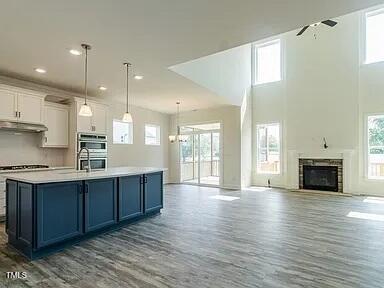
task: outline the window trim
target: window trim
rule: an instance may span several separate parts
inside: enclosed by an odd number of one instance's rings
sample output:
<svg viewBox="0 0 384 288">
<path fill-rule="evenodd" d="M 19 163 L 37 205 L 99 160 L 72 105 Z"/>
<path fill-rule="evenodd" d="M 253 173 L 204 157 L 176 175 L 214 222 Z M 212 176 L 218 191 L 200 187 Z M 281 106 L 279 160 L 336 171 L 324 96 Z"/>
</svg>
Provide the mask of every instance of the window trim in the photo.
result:
<svg viewBox="0 0 384 288">
<path fill-rule="evenodd" d="M 283 62 L 284 64 L 283 42 L 282 38 L 278 37 L 280 38 L 276 38 L 268 40 L 263 42 L 255 43 L 252 46 L 252 60 L 251 58 L 252 64 L 252 85 L 254 86 L 258 86 L 266 84 L 275 83 L 281 82 L 283 79 L 283 66 L 284 68 Z M 264 82 L 258 82 L 257 79 L 258 74 L 257 63 L 258 59 L 257 55 L 257 51 L 260 47 L 261 48 L 275 44 L 275 43 L 279 43 L 280 45 L 280 76 L 279 80 Z"/>
<path fill-rule="evenodd" d="M 126 143 L 114 142 L 114 138 L 113 123 L 114 121 L 122 123 L 129 124 L 125 122 L 120 119 L 112 119 L 112 144 L 115 145 L 133 145 L 134 143 L 134 127 L 133 123 L 130 123 L 131 127 L 132 127 L 132 139 L 131 143 Z"/>
<path fill-rule="evenodd" d="M 148 146 L 161 146 L 161 126 L 157 124 L 145 124 L 144 127 L 144 144 Z M 155 127 L 158 132 L 158 137 L 156 137 L 156 141 L 158 138 L 158 143 L 152 144 L 148 144 L 146 140 L 147 140 L 146 129 L 147 126 L 151 127 Z"/>
<path fill-rule="evenodd" d="M 361 51 L 360 56 L 361 54 L 361 64 L 364 65 L 372 65 L 384 62 L 384 59 L 379 61 L 372 62 L 368 62 L 367 59 L 367 17 L 372 16 L 374 16 L 380 14 L 384 14 L 384 6 L 380 5 L 363 11 L 361 14 L 361 26 L 360 33 L 361 41 L 360 39 L 361 46 L 360 44 Z"/>
<path fill-rule="evenodd" d="M 282 123 L 279 121 L 272 121 L 274 122 L 257 123 L 256 126 L 256 168 L 255 170 L 257 175 L 273 175 L 275 176 L 282 175 L 282 170 L 283 166 L 282 163 L 283 159 L 282 155 L 283 151 L 282 136 Z M 279 172 L 270 172 L 260 171 L 259 168 L 258 162 L 259 146 L 259 142 L 258 131 L 259 127 L 264 126 L 271 126 L 274 125 L 279 125 Z"/>
<path fill-rule="evenodd" d="M 384 118 L 384 112 L 380 113 L 380 112 L 376 113 L 366 113 L 364 119 L 364 149 L 364 170 L 365 178 L 367 181 L 374 182 L 384 182 L 384 178 L 370 177 L 369 172 L 369 136 L 368 121 L 369 117 L 379 116 L 383 116 Z"/>
</svg>

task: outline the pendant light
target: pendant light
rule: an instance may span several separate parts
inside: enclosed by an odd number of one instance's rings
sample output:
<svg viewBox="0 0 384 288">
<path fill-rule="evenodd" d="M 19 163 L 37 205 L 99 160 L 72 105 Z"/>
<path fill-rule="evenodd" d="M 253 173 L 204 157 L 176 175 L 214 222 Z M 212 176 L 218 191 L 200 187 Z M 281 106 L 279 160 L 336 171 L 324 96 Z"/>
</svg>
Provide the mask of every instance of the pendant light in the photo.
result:
<svg viewBox="0 0 384 288">
<path fill-rule="evenodd" d="M 132 65 L 129 63 L 124 63 L 124 64 L 126 67 L 126 97 L 127 95 L 126 104 L 126 111 L 123 116 L 122 120 L 123 122 L 132 123 L 133 121 L 131 113 L 129 111 L 130 106 L 129 105 L 129 67 Z"/>
<path fill-rule="evenodd" d="M 175 135 L 169 135 L 169 141 L 172 143 L 174 143 L 176 140 L 181 143 L 183 142 L 187 142 L 187 135 L 181 135 L 180 130 L 179 122 L 180 108 L 180 101 L 176 102 L 177 106 L 176 124 L 177 130 L 177 134 Z"/>
<path fill-rule="evenodd" d="M 188 142 L 187 141 L 188 136 L 187 135 L 183 135 L 181 134 L 181 130 L 179 125 L 180 121 L 180 102 L 178 102 L 177 105 L 177 124 L 178 122 L 177 131 L 177 139 L 180 143 L 184 142 Z"/>
<path fill-rule="evenodd" d="M 83 44 L 81 45 L 85 52 L 85 65 L 84 92 L 84 103 L 81 107 L 79 112 L 79 116 L 90 117 L 93 115 L 91 108 L 88 104 L 87 106 L 87 93 L 88 69 L 88 51 L 91 50 L 91 46 L 87 44 Z"/>
<path fill-rule="evenodd" d="M 169 135 L 169 139 L 170 143 L 174 143 L 176 141 L 177 137 L 177 135 Z M 176 128 L 178 132 L 178 112 L 177 111 L 176 120 L 176 126 L 177 128 Z M 179 103 L 181 102 L 176 102 L 177 105 L 181 104 Z M 179 107 L 178 105 L 177 107 Z"/>
</svg>

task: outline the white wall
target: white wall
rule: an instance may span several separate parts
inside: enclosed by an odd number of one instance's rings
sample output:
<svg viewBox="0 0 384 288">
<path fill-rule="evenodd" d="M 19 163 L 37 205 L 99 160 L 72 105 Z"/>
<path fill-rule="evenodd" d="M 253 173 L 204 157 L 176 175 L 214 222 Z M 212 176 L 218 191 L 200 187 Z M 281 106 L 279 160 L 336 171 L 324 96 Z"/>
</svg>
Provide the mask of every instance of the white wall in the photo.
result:
<svg viewBox="0 0 384 288">
<path fill-rule="evenodd" d="M 218 108 L 201 110 L 181 113 L 179 123 L 180 126 L 186 125 L 219 122 L 222 124 L 222 138 L 223 140 L 221 144 L 223 161 L 222 162 L 223 187 L 233 189 L 238 189 L 241 185 L 241 134 L 240 111 L 240 107 L 234 106 L 224 106 Z M 179 183 L 180 179 L 179 145 L 176 142 L 170 145 L 170 181 L 174 183 Z M 176 134 L 176 128 L 175 115 L 172 115 L 170 133 Z"/>
<path fill-rule="evenodd" d="M 253 128 L 252 121 L 252 95 L 250 89 L 244 94 L 243 101 L 241 108 L 241 187 L 244 188 L 251 186 L 252 182 L 252 164 L 253 166 L 252 157 L 252 126 Z"/>
<path fill-rule="evenodd" d="M 169 115 L 134 106 L 131 107 L 131 111 L 134 123 L 133 130 L 133 144 L 113 144 L 112 123 L 113 119 L 121 119 L 123 114 L 125 111 L 125 105 L 122 104 L 115 103 L 109 106 L 108 121 L 108 167 L 127 166 L 140 166 L 168 168 L 168 162 L 169 158 L 168 153 L 168 141 L 170 116 Z M 161 140 L 160 146 L 153 146 L 145 145 L 144 134 L 144 130 L 145 124 L 154 124 L 160 126 Z M 164 180 L 166 184 L 168 181 L 168 170 L 164 174 Z"/>
<path fill-rule="evenodd" d="M 315 39 L 313 27 L 300 37 L 296 36 L 297 30 L 281 35 L 284 52 L 284 74 L 283 81 L 253 87 L 253 109 L 254 155 L 256 155 L 256 127 L 257 123 L 280 122 L 282 126 L 283 167 L 281 175 L 275 176 L 258 175 L 253 171 L 253 184 L 258 185 L 265 185 L 268 178 L 272 179 L 272 185 L 291 188 L 295 186 L 297 163 L 293 161 L 292 154 L 312 155 L 316 157 L 349 154 L 350 168 L 348 192 L 357 193 L 379 194 L 384 195 L 382 188 L 384 183 L 376 183 L 365 180 L 364 169 L 364 114 L 374 112 L 384 112 L 384 83 L 383 79 L 384 71 L 384 63 L 368 65 L 360 65 L 360 41 L 359 32 L 361 28 L 360 13 L 355 13 L 335 19 L 340 23 L 333 28 L 322 26 L 317 27 L 317 39 Z M 329 150 L 323 150 L 322 143 L 323 136 L 328 140 Z M 254 156 L 254 167 L 256 167 L 256 160 Z"/>
<path fill-rule="evenodd" d="M 4 131 L 0 130 L 0 166 L 30 164 L 41 164 L 55 167 L 64 165 L 64 154 L 66 149 L 40 148 L 41 141 L 41 137 L 40 133 L 29 133 L 23 132 L 23 133 L 8 131 Z"/>
<path fill-rule="evenodd" d="M 194 60 L 170 67 L 171 70 L 208 89 L 213 92 L 221 98 L 226 100 L 226 104 L 242 106 L 243 93 L 249 89 L 251 82 L 251 63 L 249 60 L 251 56 L 251 45 L 248 44 Z"/>
</svg>

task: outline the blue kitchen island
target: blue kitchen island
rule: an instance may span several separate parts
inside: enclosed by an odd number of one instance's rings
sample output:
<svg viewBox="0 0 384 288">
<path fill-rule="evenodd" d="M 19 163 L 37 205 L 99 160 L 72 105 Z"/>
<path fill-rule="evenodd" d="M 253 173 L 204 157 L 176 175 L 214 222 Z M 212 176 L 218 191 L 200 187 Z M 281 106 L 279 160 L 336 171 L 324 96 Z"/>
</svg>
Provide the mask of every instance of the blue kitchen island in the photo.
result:
<svg viewBox="0 0 384 288">
<path fill-rule="evenodd" d="M 159 213 L 163 206 L 163 169 L 159 168 L 119 167 L 98 171 L 86 172 L 71 170 L 30 172 L 7 175 L 6 210 L 6 231 L 8 235 L 8 244 L 30 259 L 36 259 L 59 250 L 83 240 L 108 231 L 119 228 L 133 222 Z"/>
</svg>

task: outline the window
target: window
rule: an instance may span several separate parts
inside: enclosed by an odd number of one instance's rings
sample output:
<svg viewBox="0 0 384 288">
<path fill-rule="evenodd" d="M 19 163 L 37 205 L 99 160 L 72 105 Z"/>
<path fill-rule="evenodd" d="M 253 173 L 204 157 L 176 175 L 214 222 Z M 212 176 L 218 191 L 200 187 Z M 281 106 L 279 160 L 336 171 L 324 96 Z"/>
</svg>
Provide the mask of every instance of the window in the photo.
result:
<svg viewBox="0 0 384 288">
<path fill-rule="evenodd" d="M 254 76 L 255 74 L 254 84 L 260 84 L 274 82 L 281 80 L 281 44 L 279 39 L 275 41 L 266 43 L 259 46 L 254 46 Z"/>
<path fill-rule="evenodd" d="M 145 127 L 145 144 L 148 145 L 160 145 L 160 126 L 146 124 Z"/>
<path fill-rule="evenodd" d="M 368 119 L 368 178 L 373 179 L 384 179 L 384 115 L 376 115 L 374 116 L 369 116 Z"/>
<path fill-rule="evenodd" d="M 280 174 L 280 124 L 267 124 L 265 125 L 257 125 L 257 173 L 264 174 Z"/>
<path fill-rule="evenodd" d="M 365 55 L 365 62 L 366 64 L 384 61 L 384 32 L 383 34 L 384 28 L 384 9 L 380 9 L 382 10 L 377 10 L 367 13 L 365 18 Z"/>
<path fill-rule="evenodd" d="M 133 127 L 132 123 L 129 123 L 118 120 L 113 120 L 113 143 L 116 144 L 133 144 Z"/>
</svg>

